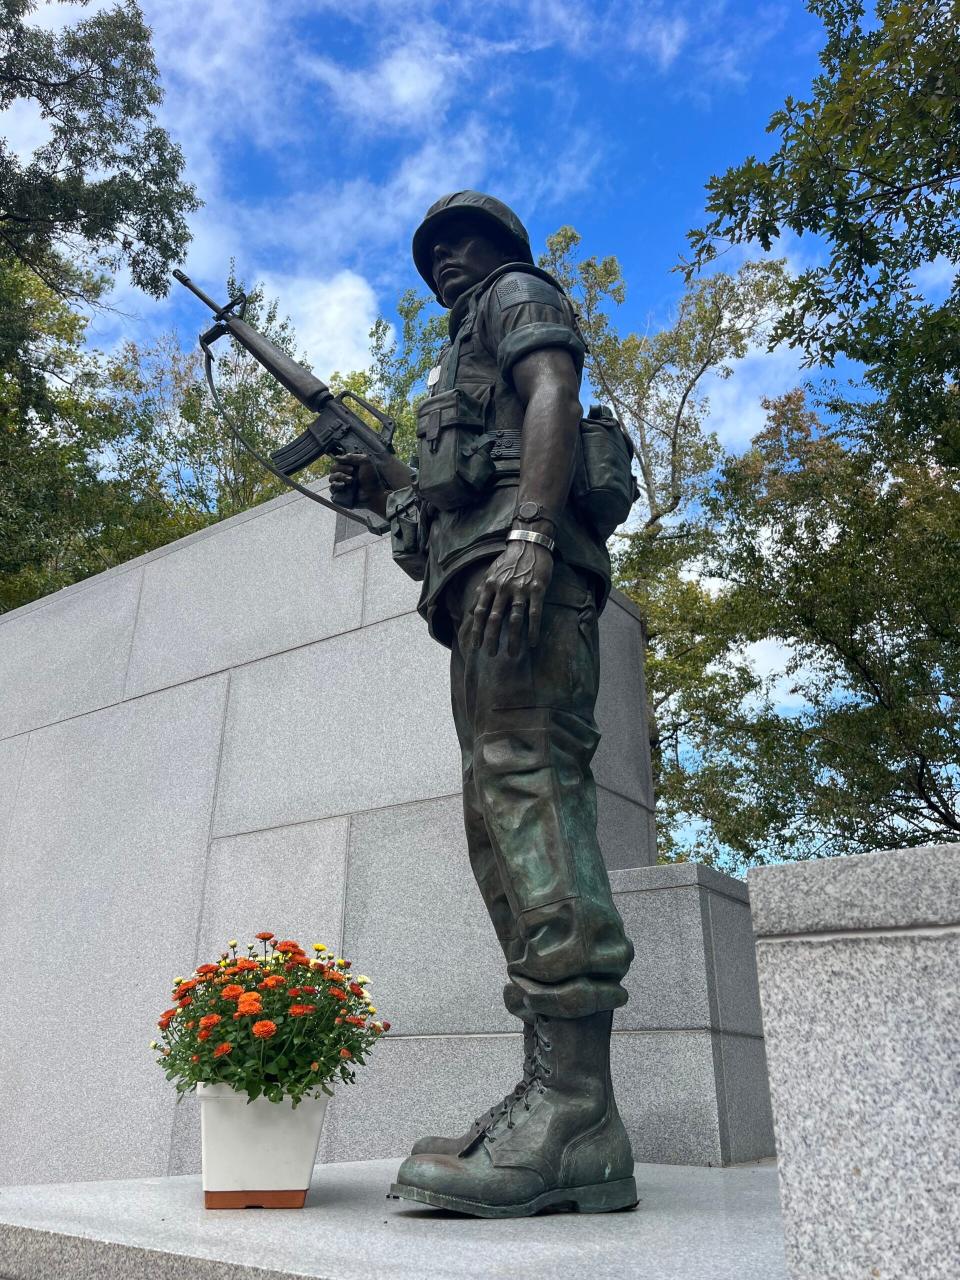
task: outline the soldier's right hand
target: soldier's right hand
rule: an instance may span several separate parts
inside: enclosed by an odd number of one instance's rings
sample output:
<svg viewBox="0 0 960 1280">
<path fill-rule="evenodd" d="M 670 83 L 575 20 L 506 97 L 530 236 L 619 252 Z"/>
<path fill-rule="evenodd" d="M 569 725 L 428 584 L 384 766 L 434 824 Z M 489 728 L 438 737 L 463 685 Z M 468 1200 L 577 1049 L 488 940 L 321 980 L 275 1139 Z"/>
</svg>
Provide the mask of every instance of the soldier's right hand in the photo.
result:
<svg viewBox="0 0 960 1280">
<path fill-rule="evenodd" d="M 330 488 L 332 498 L 343 506 L 352 507 L 363 507 L 384 516 L 386 508 L 386 497 L 389 487 L 365 453 L 349 453 L 335 458 L 330 475 Z"/>
</svg>

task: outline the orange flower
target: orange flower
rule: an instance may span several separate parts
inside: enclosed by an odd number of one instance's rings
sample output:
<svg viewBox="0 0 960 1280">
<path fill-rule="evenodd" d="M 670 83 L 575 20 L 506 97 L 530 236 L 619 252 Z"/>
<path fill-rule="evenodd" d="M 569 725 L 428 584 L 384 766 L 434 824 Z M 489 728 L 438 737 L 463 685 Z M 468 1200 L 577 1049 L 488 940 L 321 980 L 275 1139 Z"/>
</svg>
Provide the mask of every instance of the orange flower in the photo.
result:
<svg viewBox="0 0 960 1280">
<path fill-rule="evenodd" d="M 268 1020 L 262 1020 L 253 1024 L 252 1031 L 253 1035 L 257 1038 L 266 1039 L 270 1038 L 276 1034 L 277 1028 L 276 1024 L 272 1021 Z"/>
<path fill-rule="evenodd" d="M 347 999 L 347 994 L 343 989 L 337 986 L 330 986 L 328 989 L 329 994 L 337 1000 L 346 1001 Z"/>
<path fill-rule="evenodd" d="M 176 1007 L 165 1009 L 161 1015 L 162 1018 L 172 1019 L 178 1011 Z"/>
<path fill-rule="evenodd" d="M 255 1013 L 261 1011 L 262 1007 L 262 1002 L 259 993 L 255 992 L 248 992 L 239 998 L 237 1003 L 238 1011 L 242 1013 Z"/>
<path fill-rule="evenodd" d="M 232 1000 L 236 1000 L 245 994 L 245 989 L 241 986 L 237 984 L 228 984 L 222 988 L 221 994 L 225 999 Z"/>
<path fill-rule="evenodd" d="M 293 1017 L 297 1017 L 306 1016 L 315 1011 L 316 1006 L 307 1004 L 292 1004 L 289 1009 L 289 1014 Z"/>
<path fill-rule="evenodd" d="M 363 987 L 357 983 L 351 983 L 348 988 L 355 996 L 362 997 L 364 993 Z"/>
<path fill-rule="evenodd" d="M 227 967 L 223 969 L 224 976 L 234 976 L 240 972 L 240 969 L 238 964 Z"/>
<path fill-rule="evenodd" d="M 257 961 L 245 957 L 237 958 L 236 965 L 237 972 L 257 971 L 260 967 Z"/>
<path fill-rule="evenodd" d="M 334 1021 L 334 1025 L 342 1025 L 343 1021 L 343 1017 L 337 1016 Z"/>
<path fill-rule="evenodd" d="M 197 979 L 190 979 L 177 984 L 176 990 L 176 994 L 178 998 L 186 994 L 198 985 Z"/>
<path fill-rule="evenodd" d="M 199 975 L 207 976 L 208 975 L 216 974 L 219 969 L 219 965 L 207 963 L 199 966 L 196 971 Z"/>
<path fill-rule="evenodd" d="M 315 1061 L 310 1064 L 310 1068 L 313 1072 L 319 1070 L 319 1063 Z"/>
<path fill-rule="evenodd" d="M 275 935 L 269 931 L 258 932 L 255 936 L 257 939 L 267 942 L 274 938 Z"/>
<path fill-rule="evenodd" d="M 264 979 L 258 986 L 267 989 L 275 989 L 286 985 L 286 980 L 282 975 L 274 974 Z"/>
<path fill-rule="evenodd" d="M 301 993 L 301 988 L 297 987 L 290 987 L 287 994 L 292 998 L 295 997 L 299 997 Z"/>
<path fill-rule="evenodd" d="M 192 1020 L 186 1023 L 186 1027 L 188 1030 L 192 1030 L 196 1024 L 195 1020 Z"/>
<path fill-rule="evenodd" d="M 344 1020 L 345 1022 L 362 1028 L 365 1024 L 365 1018 L 355 1015 L 347 1015 Z"/>
<path fill-rule="evenodd" d="M 298 942 L 291 940 L 285 940 L 278 943 L 276 949 L 280 952 L 284 954 L 296 953 L 303 954 L 303 950 Z"/>
<path fill-rule="evenodd" d="M 203 1029 L 198 1034 L 198 1039 L 201 1041 L 205 1041 L 209 1038 L 210 1034 L 209 1030 Z"/>
<path fill-rule="evenodd" d="M 179 1007 L 182 1009 L 188 1007 L 192 1003 L 192 999 L 189 995 L 182 998 L 179 1002 Z"/>
<path fill-rule="evenodd" d="M 166 1017 L 162 1017 L 157 1024 L 161 1030 L 166 1031 L 169 1027 L 172 1019 Z"/>
<path fill-rule="evenodd" d="M 340 1058 L 345 1059 L 349 1059 L 353 1056 L 350 1050 L 346 1048 L 341 1048 L 339 1054 Z"/>
<path fill-rule="evenodd" d="M 199 1024 L 202 1029 L 207 1029 L 216 1026 L 222 1019 L 221 1015 L 217 1014 L 210 1014 L 204 1016 L 199 1020 Z"/>
<path fill-rule="evenodd" d="M 224 1042 L 219 1044 L 214 1051 L 214 1057 L 218 1058 L 231 1053 L 234 1045 L 230 1042 Z"/>
<path fill-rule="evenodd" d="M 199 1055 L 195 1054 L 191 1056 L 191 1061 L 195 1063 L 200 1061 L 199 1056 Z"/>
<path fill-rule="evenodd" d="M 304 985 L 301 989 L 304 993 L 315 994 L 317 993 L 318 988 L 314 986 L 310 985 Z"/>
</svg>

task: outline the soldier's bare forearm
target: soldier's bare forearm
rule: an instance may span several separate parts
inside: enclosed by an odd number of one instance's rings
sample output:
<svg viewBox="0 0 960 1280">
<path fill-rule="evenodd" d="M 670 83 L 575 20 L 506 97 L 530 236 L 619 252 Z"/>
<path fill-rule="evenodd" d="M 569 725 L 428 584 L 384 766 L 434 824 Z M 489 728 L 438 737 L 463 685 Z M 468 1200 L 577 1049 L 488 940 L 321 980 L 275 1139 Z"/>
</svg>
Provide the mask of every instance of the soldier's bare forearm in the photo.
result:
<svg viewBox="0 0 960 1280">
<path fill-rule="evenodd" d="M 572 478 L 582 409 L 576 372 L 569 354 L 562 350 L 548 349 L 532 353 L 517 363 L 513 371 L 515 384 L 526 406 L 522 432 L 522 447 L 518 503 L 534 502 L 540 505 L 547 517 L 558 517 L 566 503 Z M 548 521 L 543 521 L 543 531 L 549 534 L 554 531 Z M 527 526 L 535 530 L 539 524 L 531 523 Z"/>
</svg>

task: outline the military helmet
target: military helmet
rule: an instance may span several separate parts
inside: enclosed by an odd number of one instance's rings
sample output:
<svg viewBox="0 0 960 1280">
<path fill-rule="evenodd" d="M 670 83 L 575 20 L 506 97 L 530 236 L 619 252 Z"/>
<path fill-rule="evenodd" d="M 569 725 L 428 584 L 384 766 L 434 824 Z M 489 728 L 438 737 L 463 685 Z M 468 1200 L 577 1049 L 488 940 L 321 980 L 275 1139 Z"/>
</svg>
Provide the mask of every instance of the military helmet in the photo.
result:
<svg viewBox="0 0 960 1280">
<path fill-rule="evenodd" d="M 415 266 L 434 293 L 432 253 L 436 230 L 443 221 L 455 214 L 471 214 L 497 234 L 497 240 L 507 240 L 514 254 L 514 260 L 534 264 L 528 233 L 519 218 L 506 204 L 492 196 L 472 190 L 463 190 L 443 196 L 430 207 L 414 235 L 412 249 Z"/>
</svg>

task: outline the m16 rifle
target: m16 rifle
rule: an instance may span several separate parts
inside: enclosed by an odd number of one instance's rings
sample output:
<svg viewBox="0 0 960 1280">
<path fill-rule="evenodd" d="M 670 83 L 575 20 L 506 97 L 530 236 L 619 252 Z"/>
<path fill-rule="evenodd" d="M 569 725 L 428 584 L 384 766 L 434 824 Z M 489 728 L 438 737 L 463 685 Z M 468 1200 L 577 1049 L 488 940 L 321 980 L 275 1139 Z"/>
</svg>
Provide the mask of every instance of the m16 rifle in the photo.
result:
<svg viewBox="0 0 960 1280">
<path fill-rule="evenodd" d="M 270 472 L 304 495 L 366 526 L 377 535 L 389 532 L 389 523 L 376 514 L 350 509 L 357 503 L 357 479 L 355 471 L 353 493 L 348 492 L 345 504 L 334 503 L 293 480 L 292 475 L 324 455 L 336 457 L 352 453 L 366 454 L 377 473 L 385 461 L 394 457 L 392 442 L 396 421 L 363 398 L 348 390 L 335 395 L 330 388 L 244 321 L 247 298 L 242 292 L 221 307 L 198 287 L 183 272 L 176 270 L 171 274 L 214 312 L 215 324 L 199 336 L 199 345 L 204 354 L 204 373 L 219 412 L 237 441 Z M 248 442 L 224 408 L 214 383 L 212 344 L 228 333 L 303 405 L 318 416 L 298 437 L 271 453 L 269 462 Z M 377 431 L 347 406 L 347 401 L 353 401 L 381 425 Z"/>
</svg>

